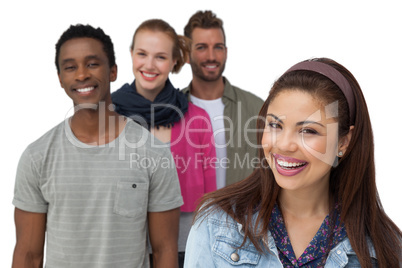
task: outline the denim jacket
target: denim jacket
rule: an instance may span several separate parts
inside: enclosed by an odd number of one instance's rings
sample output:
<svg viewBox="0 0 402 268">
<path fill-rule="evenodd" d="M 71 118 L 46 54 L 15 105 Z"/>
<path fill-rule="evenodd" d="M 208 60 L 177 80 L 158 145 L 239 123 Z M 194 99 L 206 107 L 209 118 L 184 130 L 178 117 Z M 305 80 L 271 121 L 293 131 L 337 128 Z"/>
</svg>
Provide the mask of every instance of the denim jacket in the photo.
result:
<svg viewBox="0 0 402 268">
<path fill-rule="evenodd" d="M 268 246 L 263 253 L 258 252 L 254 246 L 250 241 L 246 241 L 245 245 L 239 249 L 235 249 L 242 244 L 244 236 L 242 229 L 242 225 L 236 222 L 224 212 L 221 211 L 210 214 L 204 218 L 198 219 L 192 227 L 188 239 L 186 249 L 186 254 L 184 268 L 204 268 L 217 267 L 221 268 L 230 267 L 267 267 L 274 268 L 283 266 L 279 258 L 278 253 L 273 237 L 268 232 L 268 241 L 260 241 Z M 356 267 L 361 267 L 355 253 L 352 248 L 348 238 L 346 238 L 333 248 L 330 252 L 326 262 L 325 268 Z M 374 248 L 369 240 L 369 253 L 372 258 L 373 267 L 378 267 Z"/>
</svg>

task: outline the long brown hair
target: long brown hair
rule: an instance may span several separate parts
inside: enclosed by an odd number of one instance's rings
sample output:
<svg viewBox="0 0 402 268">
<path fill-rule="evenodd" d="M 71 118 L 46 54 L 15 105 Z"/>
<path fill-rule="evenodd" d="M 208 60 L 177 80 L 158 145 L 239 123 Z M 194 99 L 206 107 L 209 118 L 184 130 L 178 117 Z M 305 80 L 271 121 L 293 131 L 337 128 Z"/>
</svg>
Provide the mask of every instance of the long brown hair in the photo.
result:
<svg viewBox="0 0 402 268">
<path fill-rule="evenodd" d="M 165 34 L 172 40 L 173 44 L 173 52 L 172 50 L 173 59 L 178 61 L 177 62 L 172 71 L 172 73 L 179 73 L 179 72 L 188 59 L 189 55 L 191 40 L 184 36 L 177 35 L 173 27 L 169 25 L 166 21 L 159 19 L 151 19 L 143 22 L 136 30 L 133 36 L 132 42 L 130 48 L 132 50 L 134 49 L 134 45 L 136 36 L 138 32 L 147 30 L 149 31 L 166 33 Z"/>
<path fill-rule="evenodd" d="M 284 74 L 275 82 L 268 97 L 259 113 L 259 119 L 257 123 L 257 137 L 259 148 L 258 156 L 260 161 L 254 171 L 248 178 L 219 190 L 205 195 L 201 200 L 196 218 L 203 217 L 207 213 L 220 209 L 224 211 L 238 222 L 243 225 L 245 236 L 242 246 L 248 238 L 259 251 L 263 251 L 260 241 L 267 236 L 271 214 L 278 197 L 280 189 L 265 158 L 261 143 L 268 106 L 282 90 L 302 90 L 308 92 L 325 105 L 337 101 L 338 105 L 338 115 L 339 135 L 340 139 L 347 134 L 353 121 L 354 125 L 352 137 L 345 153 L 336 166 L 332 168 L 330 176 L 330 202 L 332 210 L 336 201 L 339 205 L 341 210 L 341 219 L 344 223 L 348 237 L 362 267 L 371 267 L 367 238 L 371 240 L 375 250 L 379 266 L 384 268 L 393 267 L 398 267 L 401 260 L 401 248 L 402 234 L 400 230 L 389 218 L 384 211 L 380 201 L 375 181 L 374 146 L 372 129 L 365 99 L 358 83 L 354 77 L 345 67 L 330 59 L 320 58 L 315 60 L 330 65 L 339 71 L 348 81 L 353 91 L 356 109 L 354 118 L 350 118 L 350 113 L 346 98 L 338 86 L 328 78 L 318 73 L 304 70 L 296 70 Z M 257 220 L 253 223 L 253 215 L 258 212 Z"/>
</svg>

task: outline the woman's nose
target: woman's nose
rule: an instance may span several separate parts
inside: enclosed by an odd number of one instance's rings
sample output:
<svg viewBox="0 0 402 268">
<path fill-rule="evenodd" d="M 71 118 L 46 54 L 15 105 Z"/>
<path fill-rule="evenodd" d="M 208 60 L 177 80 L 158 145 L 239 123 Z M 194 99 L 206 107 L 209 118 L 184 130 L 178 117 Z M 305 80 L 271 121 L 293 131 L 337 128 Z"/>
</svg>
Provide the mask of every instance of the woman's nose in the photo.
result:
<svg viewBox="0 0 402 268">
<path fill-rule="evenodd" d="M 297 134 L 287 131 L 282 131 L 279 133 L 275 133 L 276 137 L 275 138 L 274 146 L 278 148 L 280 151 L 285 152 L 292 152 L 296 151 L 298 146 L 298 141 L 297 143 L 298 138 Z"/>
</svg>

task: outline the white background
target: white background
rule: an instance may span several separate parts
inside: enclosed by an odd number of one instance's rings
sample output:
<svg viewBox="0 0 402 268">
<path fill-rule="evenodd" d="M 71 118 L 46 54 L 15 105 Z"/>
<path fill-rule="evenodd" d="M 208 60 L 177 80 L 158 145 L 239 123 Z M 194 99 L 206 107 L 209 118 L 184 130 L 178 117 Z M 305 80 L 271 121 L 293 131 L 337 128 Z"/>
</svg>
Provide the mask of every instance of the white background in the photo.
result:
<svg viewBox="0 0 402 268">
<path fill-rule="evenodd" d="M 25 147 L 61 121 L 70 113 L 72 103 L 59 84 L 54 63 L 55 45 L 62 32 L 72 24 L 81 23 L 103 28 L 111 37 L 114 43 L 119 73 L 117 81 L 112 84 L 113 92 L 124 83 L 133 81 L 129 47 L 134 30 L 143 20 L 160 17 L 170 23 L 179 34 L 183 34 L 183 28 L 192 14 L 199 10 L 211 9 L 223 20 L 227 38 L 228 58 L 224 74 L 232 83 L 265 99 L 272 84 L 286 69 L 297 62 L 313 57 L 329 57 L 344 65 L 353 73 L 363 89 L 370 112 L 375 135 L 377 184 L 385 210 L 401 229 L 402 222 L 401 164 L 398 157 L 402 149 L 400 125 L 402 88 L 401 83 L 402 41 L 401 34 L 402 18 L 398 1 L 260 1 L 221 1 L 217 0 L 189 1 L 185 0 L 123 1 L 116 0 L 112 1 L 39 1 L 18 0 L 0 3 L 1 119 L 1 139 L 2 143 L 1 172 L 2 183 L 0 198 L 2 222 L 0 263 L 2 267 L 9 267 L 15 242 L 12 201 L 15 175 L 18 160 Z M 191 80 L 190 66 L 186 65 L 180 74 L 170 76 L 175 87 L 184 88 Z"/>
</svg>

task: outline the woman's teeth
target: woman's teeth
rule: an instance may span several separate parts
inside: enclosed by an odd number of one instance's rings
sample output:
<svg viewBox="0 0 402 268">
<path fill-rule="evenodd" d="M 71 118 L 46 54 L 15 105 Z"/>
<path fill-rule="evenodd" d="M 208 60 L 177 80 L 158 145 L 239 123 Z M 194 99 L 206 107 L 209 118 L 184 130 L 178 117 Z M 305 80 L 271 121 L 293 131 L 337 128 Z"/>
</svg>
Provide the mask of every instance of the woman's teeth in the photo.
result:
<svg viewBox="0 0 402 268">
<path fill-rule="evenodd" d="M 158 75 L 156 74 L 152 74 L 143 72 L 142 74 L 146 77 L 151 78 L 155 77 Z"/>
<path fill-rule="evenodd" d="M 288 168 L 297 168 L 305 165 L 307 163 L 303 162 L 297 162 L 299 163 L 292 162 L 288 162 L 280 160 L 277 160 L 279 166 L 280 165 L 281 167 Z"/>
</svg>

